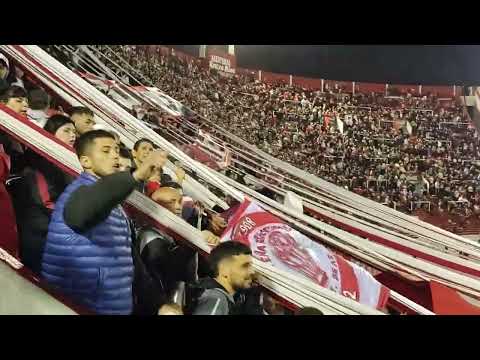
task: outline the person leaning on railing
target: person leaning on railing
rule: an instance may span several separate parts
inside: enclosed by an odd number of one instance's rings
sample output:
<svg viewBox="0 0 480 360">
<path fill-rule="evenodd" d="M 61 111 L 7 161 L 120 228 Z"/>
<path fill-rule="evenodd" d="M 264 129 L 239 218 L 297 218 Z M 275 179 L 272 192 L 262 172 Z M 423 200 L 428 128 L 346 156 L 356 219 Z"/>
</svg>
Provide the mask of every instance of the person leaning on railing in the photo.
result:
<svg viewBox="0 0 480 360">
<path fill-rule="evenodd" d="M 74 179 L 46 159 L 28 149 L 25 154 L 27 165 L 22 174 L 21 178 L 13 186 L 11 191 L 15 204 L 20 241 L 20 254 L 22 262 L 38 276 L 41 271 L 41 261 L 51 215 L 58 197 L 62 194 L 66 186 Z M 68 117 L 60 115 L 54 115 L 47 120 L 44 129 L 67 146 L 73 147 L 76 137 L 76 133 L 74 123 Z"/>
<path fill-rule="evenodd" d="M 132 287 L 134 272 L 131 248 L 132 242 L 132 234 L 127 217 L 121 207 L 121 203 L 131 194 L 138 182 L 148 179 L 156 168 L 161 156 L 158 151 L 150 154 L 134 172 L 119 171 L 119 147 L 113 135 L 105 130 L 94 130 L 85 133 L 78 139 L 75 148 L 84 172 L 66 188 L 56 203 L 49 227 L 42 263 L 42 275 L 48 283 L 71 297 L 76 301 L 99 314 L 131 314 L 133 309 Z"/>
</svg>

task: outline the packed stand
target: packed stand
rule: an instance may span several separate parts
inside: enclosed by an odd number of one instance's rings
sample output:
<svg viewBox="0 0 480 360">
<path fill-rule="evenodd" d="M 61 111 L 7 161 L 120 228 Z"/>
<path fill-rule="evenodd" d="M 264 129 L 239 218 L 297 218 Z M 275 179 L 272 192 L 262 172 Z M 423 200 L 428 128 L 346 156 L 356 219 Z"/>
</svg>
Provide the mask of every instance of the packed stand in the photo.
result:
<svg viewBox="0 0 480 360">
<path fill-rule="evenodd" d="M 0 242 L 0 249 L 21 260 L 34 277 L 43 279 L 56 291 L 66 295 L 89 313 L 104 314 L 173 315 L 240 315 L 285 314 L 289 312 L 256 286 L 250 249 L 238 243 L 219 243 L 219 239 L 232 212 L 217 208 L 212 209 L 184 195 L 182 183 L 187 176 L 193 176 L 178 166 L 171 177 L 163 171 L 169 153 L 158 148 L 148 139 L 140 139 L 130 150 L 121 141 L 116 133 L 97 128 L 93 111 L 85 107 L 71 107 L 65 111 L 43 90 L 23 79 L 21 85 L 6 78 L 13 71 L 7 58 L 0 58 L 0 109 L 35 127 L 76 153 L 84 171 L 78 176 L 67 175 L 53 163 L 0 129 L 0 204 L 3 233 Z M 209 257 L 199 256 L 198 252 L 126 211 L 120 205 L 135 190 L 142 192 L 161 206 L 200 230 L 203 238 L 213 249 Z"/>
<path fill-rule="evenodd" d="M 199 61 L 185 61 L 173 55 L 150 54 L 140 47 L 130 46 L 111 46 L 114 51 L 147 76 L 159 88 L 194 111 L 276 157 L 322 178 L 404 212 L 411 213 L 420 208 L 436 213 L 458 214 L 466 217 L 480 214 L 480 178 L 478 133 L 467 121 L 462 107 L 453 100 L 445 101 L 432 93 L 419 98 L 412 93 L 396 94 L 393 89 L 388 95 L 375 93 L 353 95 L 336 85 L 322 93 L 280 83 L 269 84 L 244 76 L 225 77 L 214 71 L 206 70 Z M 342 121 L 339 127 L 337 119 Z"/>
</svg>

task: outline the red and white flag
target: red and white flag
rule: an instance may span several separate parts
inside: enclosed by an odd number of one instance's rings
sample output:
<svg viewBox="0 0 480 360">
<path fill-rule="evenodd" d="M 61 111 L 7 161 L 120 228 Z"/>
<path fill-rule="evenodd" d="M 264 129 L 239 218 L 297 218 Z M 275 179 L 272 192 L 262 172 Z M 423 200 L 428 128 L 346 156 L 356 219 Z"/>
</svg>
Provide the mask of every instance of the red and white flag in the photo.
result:
<svg viewBox="0 0 480 360">
<path fill-rule="evenodd" d="M 368 272 L 359 266 L 348 261 L 297 231 L 293 229 L 287 224 L 264 210 L 254 203 L 247 199 L 240 206 L 235 213 L 229 220 L 228 226 L 222 237 L 222 241 L 238 241 L 250 246 L 253 255 L 257 260 L 271 264 L 280 269 L 298 274 L 310 279 L 321 286 L 353 299 L 365 305 L 380 309 L 385 308 L 389 295 L 389 289 L 381 284 Z"/>
</svg>

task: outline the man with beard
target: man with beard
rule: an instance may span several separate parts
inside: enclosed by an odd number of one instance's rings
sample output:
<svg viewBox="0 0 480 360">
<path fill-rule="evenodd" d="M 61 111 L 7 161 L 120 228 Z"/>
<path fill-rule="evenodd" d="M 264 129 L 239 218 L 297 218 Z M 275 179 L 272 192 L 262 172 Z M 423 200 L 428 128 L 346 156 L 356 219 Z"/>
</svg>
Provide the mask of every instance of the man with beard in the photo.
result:
<svg viewBox="0 0 480 360">
<path fill-rule="evenodd" d="M 246 314 L 245 304 L 255 296 L 249 296 L 239 299 L 237 295 L 244 295 L 246 290 L 252 287 L 254 272 L 252 261 L 251 251 L 249 247 L 239 242 L 228 241 L 217 246 L 210 254 L 208 260 L 211 268 L 212 278 L 205 278 L 199 281 L 199 287 L 203 289 L 203 293 L 199 297 L 198 301 L 193 310 L 193 315 L 227 315 Z M 255 305 L 251 307 L 259 307 Z"/>
</svg>

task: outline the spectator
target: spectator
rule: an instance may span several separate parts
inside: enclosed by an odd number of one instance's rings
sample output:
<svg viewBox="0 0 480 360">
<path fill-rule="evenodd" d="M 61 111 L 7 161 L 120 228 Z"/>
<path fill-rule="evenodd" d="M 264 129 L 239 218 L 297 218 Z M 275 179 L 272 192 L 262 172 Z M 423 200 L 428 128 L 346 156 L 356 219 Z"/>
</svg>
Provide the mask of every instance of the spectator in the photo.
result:
<svg viewBox="0 0 480 360">
<path fill-rule="evenodd" d="M 9 61 L 8 60 L 6 56 L 1 53 L 0 54 L 0 80 L 6 80 L 8 76 L 10 69 Z"/>
<path fill-rule="evenodd" d="M 44 127 L 46 131 L 52 134 L 58 139 L 62 141 L 65 144 L 73 148 L 75 143 L 76 137 L 76 129 L 73 121 L 69 118 L 65 116 L 61 115 L 52 115 L 47 121 Z"/>
<path fill-rule="evenodd" d="M 48 119 L 47 113 L 50 105 L 50 101 L 49 97 L 47 93 L 41 89 L 35 89 L 29 92 L 29 103 L 30 107 L 27 112 L 28 118 L 39 126 L 44 127 Z"/>
<path fill-rule="evenodd" d="M 134 146 L 132 150 L 132 154 L 134 161 L 134 167 L 137 168 L 142 164 L 144 160 L 148 158 L 149 154 L 153 152 L 155 148 L 155 147 L 154 143 L 150 140 L 145 138 L 142 138 L 135 142 Z"/>
<path fill-rule="evenodd" d="M 454 101 L 441 101 L 435 96 L 419 96 L 413 91 L 404 94 L 393 88 L 388 89 L 401 96 L 394 98 L 377 93 L 361 94 L 346 94 L 341 85 L 330 82 L 325 83 L 326 93 L 280 83 L 268 84 L 242 75 L 226 78 L 200 67 L 195 63 L 185 63 L 172 54 L 153 57 L 141 49 L 133 53 L 122 46 L 116 46 L 114 51 L 129 62 L 166 93 L 192 109 L 212 122 L 280 159 L 288 162 L 349 190 L 357 192 L 405 212 L 415 211 L 415 201 L 426 201 L 432 203 L 432 212 L 446 208 L 446 203 L 462 197 L 454 195 L 477 178 L 479 171 L 473 167 L 463 166 L 470 160 L 480 158 L 480 145 L 477 131 L 469 125 L 462 106 Z M 178 126 L 178 118 L 163 117 L 161 134 L 173 138 L 187 127 L 200 128 L 208 131 L 204 120 L 188 111 L 183 111 L 182 126 Z M 466 212 L 474 210 L 474 203 L 450 204 L 452 213 L 459 209 Z M 420 172 L 434 180 L 428 184 L 422 180 L 425 186 L 416 186 Z M 344 122 L 342 135 L 337 128 L 337 120 Z M 141 104 L 144 113 L 151 112 L 148 106 Z M 409 135 L 407 120 L 412 129 Z"/>
<path fill-rule="evenodd" d="M 86 133 L 86 132 L 94 130 L 95 121 L 94 120 L 94 115 L 93 111 L 88 108 L 78 106 L 80 107 L 73 107 L 69 113 L 70 117 L 75 124 L 75 127 L 78 134 L 80 136 Z"/>
<path fill-rule="evenodd" d="M 7 107 L 14 111 L 16 113 L 23 116 L 27 116 L 27 112 L 29 104 L 28 105 L 28 100 L 26 91 L 22 88 L 14 85 L 3 91 L 1 95 L 0 100 Z"/>
<path fill-rule="evenodd" d="M 130 172 L 133 166 L 133 161 L 130 150 L 124 146 L 120 145 L 119 156 L 119 171 L 128 171 Z"/>
<path fill-rule="evenodd" d="M 161 183 L 161 179 L 163 172 L 160 168 L 157 171 L 153 173 L 151 177 L 148 180 L 145 185 L 145 192 L 146 196 L 151 197 L 155 191 L 159 189 L 162 185 Z M 165 162 L 166 160 L 166 155 L 165 157 Z"/>
<path fill-rule="evenodd" d="M 211 268 L 213 278 L 207 278 L 203 279 L 199 282 L 199 286 L 205 291 L 199 296 L 198 302 L 193 311 L 193 315 L 232 315 L 237 314 L 236 304 L 234 298 L 235 294 L 241 290 L 250 288 L 252 286 L 254 271 L 253 272 L 251 252 L 250 248 L 243 244 L 236 242 L 225 242 L 214 248 L 209 256 L 209 261 Z"/>
<path fill-rule="evenodd" d="M 163 296 L 156 295 L 160 304 L 165 304 L 169 295 L 171 295 L 179 282 L 190 282 L 195 281 L 196 277 L 197 261 L 197 253 L 190 248 L 179 244 L 170 236 L 158 230 L 146 229 L 142 229 L 139 233 L 137 246 L 143 263 L 148 271 L 157 282 L 157 287 L 162 289 Z M 181 216 L 181 189 L 177 183 L 173 182 L 156 191 L 155 195 L 158 203 L 177 216 Z"/>
<path fill-rule="evenodd" d="M 197 202 L 195 207 L 183 207 L 182 196 L 182 187 L 177 183 L 172 181 L 163 184 L 151 194 L 151 198 L 156 202 L 178 216 L 181 217 L 191 225 L 201 231 L 204 239 L 209 245 L 214 246 L 218 245 L 221 235 L 226 227 L 226 221 L 219 215 L 215 214 L 212 210 L 208 210 L 203 206 Z"/>
<path fill-rule="evenodd" d="M 19 249 L 16 225 L 15 213 L 10 196 L 5 186 L 5 182 L 10 174 L 10 158 L 7 153 L 3 149 L 3 145 L 0 143 L 0 225 L 2 229 L 2 236 L 0 236 L 0 247 L 6 251 L 11 255 L 18 258 L 19 254 Z"/>
<path fill-rule="evenodd" d="M 133 308 L 132 285 L 134 272 L 131 249 L 132 239 L 128 221 L 120 205 L 134 189 L 136 181 L 144 181 L 150 176 L 155 167 L 159 157 L 159 153 L 154 153 L 132 174 L 128 172 L 119 172 L 119 148 L 112 134 L 101 129 L 84 133 L 78 140 L 75 148 L 84 172 L 68 186 L 56 203 L 49 229 L 42 262 L 42 275 L 51 284 L 85 306 L 99 314 L 130 314 Z"/>
<path fill-rule="evenodd" d="M 13 192 L 16 211 L 18 228 L 20 239 L 20 257 L 24 265 L 38 275 L 41 271 L 41 260 L 48 230 L 48 226 L 53 209 L 58 198 L 72 179 L 57 167 L 44 158 L 31 151 L 27 151 L 25 155 L 27 159 L 27 166 L 20 181 L 15 187 Z M 76 138 L 74 124 L 68 117 L 60 115 L 53 115 L 46 123 L 44 128 L 62 142 L 73 147 Z"/>
<path fill-rule="evenodd" d="M 182 197 L 181 188 L 178 184 L 174 182 L 170 182 L 165 184 L 151 195 L 153 200 L 171 212 L 180 217 L 182 216 Z"/>
<path fill-rule="evenodd" d="M 20 161 L 17 161 L 23 153 L 22 146 L 1 130 L 0 133 L 0 220 L 3 231 L 0 240 L 0 247 L 15 257 L 19 258 L 19 245 L 16 226 L 16 218 L 10 195 L 7 190 L 5 184 L 11 173 L 17 171 L 20 167 Z M 16 106 L 15 95 L 25 95 L 22 91 L 9 86 L 5 79 L 8 74 L 8 60 L 0 53 L 0 101 L 14 111 L 22 110 L 22 107 Z"/>
<path fill-rule="evenodd" d="M 148 158 L 149 154 L 153 152 L 155 148 L 153 142 L 147 139 L 140 139 L 135 143 L 133 148 L 131 152 L 133 160 L 133 169 L 135 169 L 142 165 L 143 161 Z M 161 151 L 162 158 L 160 166 L 151 174 L 150 178 L 143 182 L 137 184 L 136 189 L 144 194 L 146 191 L 146 187 L 152 177 L 153 181 L 154 184 L 158 174 L 162 171 L 161 169 L 165 164 L 167 160 L 167 152 Z M 156 187 L 152 184 L 151 187 Z"/>
<path fill-rule="evenodd" d="M 140 184 L 137 190 L 143 192 L 148 196 L 152 196 L 150 195 L 163 184 L 172 182 L 173 180 L 171 176 L 164 173 L 163 168 L 167 161 L 169 152 L 163 151 L 162 163 L 161 167 L 158 167 L 157 171 L 153 173 L 151 178 L 144 184 Z M 145 139 L 139 139 L 134 145 L 132 152 L 134 160 L 134 167 L 141 165 L 146 156 L 152 152 L 155 147 L 152 141 Z M 175 170 L 175 174 L 177 179 L 177 183 L 182 184 L 185 177 L 185 171 L 178 167 Z"/>
<path fill-rule="evenodd" d="M 27 92 L 22 88 L 17 86 L 8 86 L 5 82 L 1 82 L 0 87 L 0 100 L 5 106 L 19 115 L 25 116 L 28 108 Z M 11 164 L 10 171 L 11 174 L 17 174 L 21 172 L 25 165 L 24 152 L 24 148 L 21 144 L 14 140 L 8 135 L 6 133 L 0 132 L 0 144 L 2 144 L 5 152 L 9 155 Z"/>
</svg>

